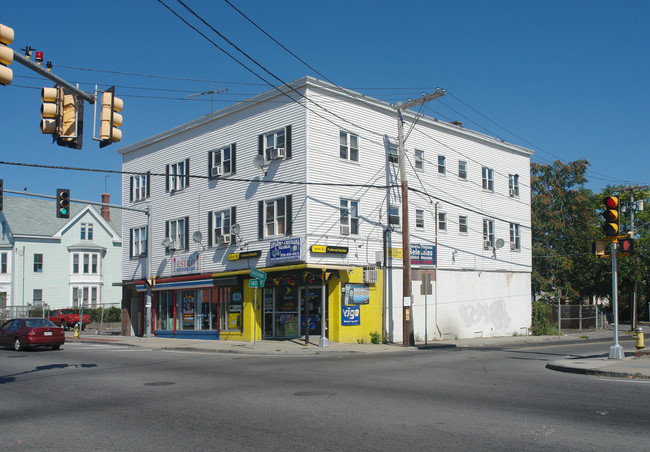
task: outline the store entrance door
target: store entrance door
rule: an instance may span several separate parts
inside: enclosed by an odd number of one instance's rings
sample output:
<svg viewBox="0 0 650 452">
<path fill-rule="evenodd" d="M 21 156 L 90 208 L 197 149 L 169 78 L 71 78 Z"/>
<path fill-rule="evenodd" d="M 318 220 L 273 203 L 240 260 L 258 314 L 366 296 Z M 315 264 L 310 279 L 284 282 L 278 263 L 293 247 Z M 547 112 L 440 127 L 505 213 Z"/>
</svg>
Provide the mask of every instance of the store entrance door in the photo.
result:
<svg viewBox="0 0 650 452">
<path fill-rule="evenodd" d="M 308 286 L 300 288 L 300 293 L 301 331 L 301 335 L 305 337 L 307 324 L 309 328 L 309 336 L 321 336 L 322 317 L 321 300 L 322 286 Z"/>
</svg>

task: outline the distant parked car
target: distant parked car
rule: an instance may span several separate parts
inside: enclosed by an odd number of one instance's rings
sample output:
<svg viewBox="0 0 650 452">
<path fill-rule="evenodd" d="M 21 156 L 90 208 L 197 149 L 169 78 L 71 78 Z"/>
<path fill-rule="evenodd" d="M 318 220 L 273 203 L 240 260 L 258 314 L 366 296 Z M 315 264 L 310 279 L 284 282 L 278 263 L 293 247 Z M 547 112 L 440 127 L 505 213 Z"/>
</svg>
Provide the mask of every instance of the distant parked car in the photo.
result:
<svg viewBox="0 0 650 452">
<path fill-rule="evenodd" d="M 50 347 L 54 350 L 59 349 L 65 342 L 65 334 L 64 330 L 47 319 L 41 318 L 19 318 L 9 320 L 0 327 L 0 345 L 5 346 L 13 346 L 14 350 L 18 351 L 32 347 Z"/>
</svg>

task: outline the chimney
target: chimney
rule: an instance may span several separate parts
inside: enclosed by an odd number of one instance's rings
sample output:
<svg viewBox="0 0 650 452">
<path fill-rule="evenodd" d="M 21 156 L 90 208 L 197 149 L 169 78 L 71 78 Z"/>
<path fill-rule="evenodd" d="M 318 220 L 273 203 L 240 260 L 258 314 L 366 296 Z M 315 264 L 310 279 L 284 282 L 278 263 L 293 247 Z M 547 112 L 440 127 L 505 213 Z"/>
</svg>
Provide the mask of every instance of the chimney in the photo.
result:
<svg viewBox="0 0 650 452">
<path fill-rule="evenodd" d="M 102 216 L 105 220 L 110 221 L 110 210 L 108 206 L 101 206 L 101 214 Z M 102 201 L 100 201 L 104 204 L 109 204 L 110 202 L 110 194 L 106 193 L 102 193 Z"/>
</svg>

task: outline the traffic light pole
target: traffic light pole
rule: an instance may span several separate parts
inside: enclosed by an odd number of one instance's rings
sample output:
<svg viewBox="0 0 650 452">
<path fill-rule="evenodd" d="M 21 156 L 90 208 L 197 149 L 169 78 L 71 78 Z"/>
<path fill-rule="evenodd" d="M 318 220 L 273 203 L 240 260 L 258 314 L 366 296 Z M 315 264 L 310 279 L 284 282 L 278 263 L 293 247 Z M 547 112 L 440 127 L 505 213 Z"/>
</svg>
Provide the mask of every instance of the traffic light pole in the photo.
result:
<svg viewBox="0 0 650 452">
<path fill-rule="evenodd" d="M 614 343 L 609 350 L 609 359 L 616 359 L 621 360 L 624 356 L 624 352 L 623 347 L 619 345 L 618 338 L 618 299 L 617 292 L 618 294 L 617 277 L 617 258 L 616 253 L 617 247 L 617 243 L 614 239 L 611 244 L 612 262 L 612 290 L 613 294 L 612 298 L 614 319 Z"/>
<path fill-rule="evenodd" d="M 68 90 L 92 104 L 95 102 L 95 96 L 92 94 L 84 92 L 72 84 L 59 77 L 35 63 L 25 56 L 14 50 L 14 60 L 22 64 L 32 70 L 64 87 Z"/>
</svg>

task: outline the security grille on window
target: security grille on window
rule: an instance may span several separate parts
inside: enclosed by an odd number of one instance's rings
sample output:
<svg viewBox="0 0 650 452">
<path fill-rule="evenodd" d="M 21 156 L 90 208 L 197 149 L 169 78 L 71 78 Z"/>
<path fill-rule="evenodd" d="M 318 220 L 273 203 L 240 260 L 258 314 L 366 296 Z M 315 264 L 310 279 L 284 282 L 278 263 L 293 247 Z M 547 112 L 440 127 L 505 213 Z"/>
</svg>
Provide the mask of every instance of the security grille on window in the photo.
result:
<svg viewBox="0 0 650 452">
<path fill-rule="evenodd" d="M 519 175 L 517 174 L 510 174 L 509 177 L 509 195 L 512 197 L 519 197 Z"/>
<path fill-rule="evenodd" d="M 286 126 L 286 127 L 259 135 L 258 140 L 258 153 L 264 156 L 265 161 L 269 162 L 273 160 L 287 159 L 291 159 L 291 126 Z"/>
<path fill-rule="evenodd" d="M 189 172 L 189 159 L 170 165 L 166 165 L 166 192 L 175 192 L 184 189 L 189 186 L 190 181 Z"/>
<path fill-rule="evenodd" d="M 340 231 L 341 235 L 359 235 L 359 210 L 358 201 L 346 199 L 340 199 Z"/>
<path fill-rule="evenodd" d="M 447 231 L 447 214 L 444 212 L 438 212 L 438 231 Z"/>
<path fill-rule="evenodd" d="M 258 206 L 258 215 L 259 219 L 258 226 L 258 238 L 261 240 L 265 238 L 281 235 L 292 235 L 292 195 L 285 196 L 287 197 L 264 201 L 259 201 Z"/>
<path fill-rule="evenodd" d="M 439 155 L 438 158 L 438 173 L 443 175 L 446 174 L 446 157 L 442 155 Z"/>
<path fill-rule="evenodd" d="M 484 249 L 492 249 L 495 243 L 494 228 L 494 221 L 485 219 L 483 221 L 483 233 Z"/>
<path fill-rule="evenodd" d="M 482 188 L 489 191 L 493 192 L 494 190 L 494 182 L 493 169 L 485 167 L 483 167 L 482 170 Z"/>
<path fill-rule="evenodd" d="M 150 195 L 150 173 L 148 172 L 145 174 L 135 175 L 130 177 L 130 201 L 133 202 L 141 201 L 148 198 Z"/>
<path fill-rule="evenodd" d="M 388 213 L 388 221 L 390 225 L 399 225 L 400 223 L 399 207 L 390 207 Z"/>
<path fill-rule="evenodd" d="M 466 216 L 459 216 L 459 233 L 466 234 L 468 233 L 468 217 Z"/>
<path fill-rule="evenodd" d="M 236 161 L 235 157 L 236 151 L 236 143 L 209 152 L 208 158 L 209 160 L 208 164 L 209 170 L 208 174 L 210 178 L 214 178 L 235 173 L 235 165 Z"/>
<path fill-rule="evenodd" d="M 143 257 L 147 255 L 147 232 L 146 227 L 140 227 L 131 229 L 131 248 L 130 257 Z"/>
<path fill-rule="evenodd" d="M 170 240 L 171 244 L 169 248 L 167 248 L 166 253 L 173 251 L 184 251 L 189 250 L 189 217 L 167 221 L 165 227 L 165 236 Z"/>
<path fill-rule="evenodd" d="M 415 152 L 415 159 L 414 163 L 415 165 L 415 169 L 419 171 L 423 171 L 424 169 L 424 151 L 416 149 Z"/>
<path fill-rule="evenodd" d="M 458 177 L 461 179 L 466 180 L 467 178 L 467 162 L 465 161 L 459 161 L 458 170 Z"/>
<path fill-rule="evenodd" d="M 416 228 L 421 229 L 425 228 L 424 227 L 424 210 L 419 209 L 415 209 L 415 222 Z"/>
<path fill-rule="evenodd" d="M 521 243 L 519 225 L 517 224 L 511 223 L 510 226 L 510 249 L 513 250 L 520 250 L 521 248 Z"/>
<path fill-rule="evenodd" d="M 359 153 L 358 136 L 347 132 L 341 131 L 340 134 L 340 158 L 342 159 L 354 161 L 359 161 Z"/>
</svg>

